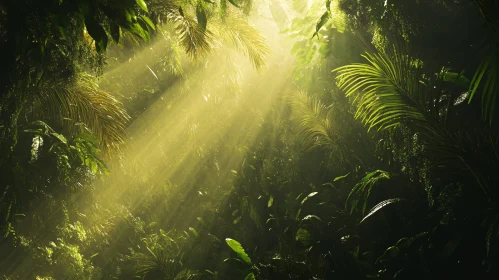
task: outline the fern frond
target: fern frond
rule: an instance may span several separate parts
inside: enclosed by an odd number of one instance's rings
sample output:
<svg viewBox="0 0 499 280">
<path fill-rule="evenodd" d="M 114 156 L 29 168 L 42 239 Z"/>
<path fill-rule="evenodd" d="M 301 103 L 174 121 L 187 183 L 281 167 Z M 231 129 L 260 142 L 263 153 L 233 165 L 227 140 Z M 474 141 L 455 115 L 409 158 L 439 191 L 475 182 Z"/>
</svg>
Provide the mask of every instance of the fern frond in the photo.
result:
<svg viewBox="0 0 499 280">
<path fill-rule="evenodd" d="M 129 117 L 121 103 L 108 93 L 101 90 L 95 83 L 93 79 L 90 75 L 84 73 L 77 76 L 76 82 L 70 83 L 63 81 L 57 84 L 48 83 L 40 86 L 37 90 L 35 95 L 41 109 L 39 113 L 42 119 L 54 120 L 58 122 L 67 130 L 71 133 L 77 133 L 86 132 L 95 135 L 99 142 L 99 144 L 106 154 L 118 150 L 120 145 L 124 142 L 124 133 Z"/>
</svg>

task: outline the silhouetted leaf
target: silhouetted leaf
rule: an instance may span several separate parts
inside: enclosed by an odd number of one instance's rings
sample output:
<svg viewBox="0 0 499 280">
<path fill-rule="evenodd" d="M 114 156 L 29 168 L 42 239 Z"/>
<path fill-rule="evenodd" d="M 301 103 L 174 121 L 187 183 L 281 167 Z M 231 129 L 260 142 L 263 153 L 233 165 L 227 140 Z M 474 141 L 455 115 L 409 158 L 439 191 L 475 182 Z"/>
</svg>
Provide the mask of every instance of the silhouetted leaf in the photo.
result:
<svg viewBox="0 0 499 280">
<path fill-rule="evenodd" d="M 95 47 L 97 52 L 101 53 L 105 51 L 107 47 L 108 42 L 108 38 L 106 33 L 102 26 L 92 17 L 90 16 L 86 16 L 85 19 L 85 25 L 89 35 L 95 40 Z"/>
</svg>

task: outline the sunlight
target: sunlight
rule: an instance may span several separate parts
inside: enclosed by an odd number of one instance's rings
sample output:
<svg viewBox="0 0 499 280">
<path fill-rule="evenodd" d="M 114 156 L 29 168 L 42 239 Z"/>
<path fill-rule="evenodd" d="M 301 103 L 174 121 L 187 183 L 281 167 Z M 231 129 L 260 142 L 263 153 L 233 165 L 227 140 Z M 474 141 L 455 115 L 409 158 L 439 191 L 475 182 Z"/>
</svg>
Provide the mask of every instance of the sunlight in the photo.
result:
<svg viewBox="0 0 499 280">
<path fill-rule="evenodd" d="M 136 196 L 133 201 L 121 199 L 132 189 L 149 187 L 124 180 L 122 173 L 114 170 L 120 168 L 124 174 L 133 177 L 141 174 L 149 184 L 170 186 L 172 192 L 181 192 L 185 198 L 197 194 L 203 183 L 193 181 L 206 161 L 210 161 L 219 171 L 218 175 L 213 174 L 220 185 L 233 177 L 231 170 L 238 169 L 244 160 L 246 149 L 252 146 L 261 128 L 261 122 L 268 113 L 274 101 L 282 97 L 291 84 L 289 78 L 294 59 L 289 54 L 289 45 L 271 21 L 260 21 L 258 28 L 266 37 L 271 48 L 271 53 L 267 60 L 267 67 L 256 73 L 247 57 L 232 52 L 227 54 L 225 49 L 218 50 L 206 58 L 201 68 L 192 66 L 187 70 L 188 80 L 176 82 L 140 115 L 127 129 L 127 144 L 122 158 L 114 160 L 112 173 L 103 179 L 96 187 L 100 197 L 108 204 L 125 203 L 132 211 L 145 200 L 151 198 Z M 115 76 L 130 67 L 145 69 L 134 79 L 139 80 L 144 76 L 151 75 L 147 65 L 151 50 L 146 50 L 144 54 L 139 54 L 131 61 L 113 69 L 111 74 Z M 174 107 L 167 105 L 172 96 L 179 98 Z M 196 216 L 184 221 L 187 226 Z M 164 215 L 175 217 L 175 211 Z M 205 190 L 214 193 L 220 190 Z M 174 191 L 171 186 L 177 186 Z M 182 206 L 178 203 L 177 209 Z"/>
</svg>

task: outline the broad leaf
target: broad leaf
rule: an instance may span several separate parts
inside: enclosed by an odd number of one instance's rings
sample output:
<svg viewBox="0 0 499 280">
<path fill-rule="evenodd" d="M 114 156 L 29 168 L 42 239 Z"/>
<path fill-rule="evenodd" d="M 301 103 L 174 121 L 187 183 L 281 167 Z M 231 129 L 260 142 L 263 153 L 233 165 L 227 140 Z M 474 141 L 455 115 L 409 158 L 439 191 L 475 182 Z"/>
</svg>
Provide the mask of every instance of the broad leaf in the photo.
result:
<svg viewBox="0 0 499 280">
<path fill-rule="evenodd" d="M 245 280 L 256 280 L 254 273 L 252 273 L 252 272 L 248 274 L 244 279 Z"/>
<path fill-rule="evenodd" d="M 250 265 L 252 264 L 251 260 L 240 243 L 237 241 L 230 238 L 226 238 L 226 242 L 231 249 L 238 255 L 240 259 L 244 261 L 246 264 Z"/>
<path fill-rule="evenodd" d="M 102 26 L 92 17 L 91 16 L 87 16 L 86 18 L 85 16 L 85 25 L 89 35 L 95 40 L 95 47 L 97 52 L 101 53 L 105 51 L 107 47 L 108 42 L 108 38 L 106 33 Z"/>
<path fill-rule="evenodd" d="M 148 9 L 146 4 L 144 0 L 136 0 L 137 5 L 143 10 L 146 12 L 148 12 Z"/>
</svg>

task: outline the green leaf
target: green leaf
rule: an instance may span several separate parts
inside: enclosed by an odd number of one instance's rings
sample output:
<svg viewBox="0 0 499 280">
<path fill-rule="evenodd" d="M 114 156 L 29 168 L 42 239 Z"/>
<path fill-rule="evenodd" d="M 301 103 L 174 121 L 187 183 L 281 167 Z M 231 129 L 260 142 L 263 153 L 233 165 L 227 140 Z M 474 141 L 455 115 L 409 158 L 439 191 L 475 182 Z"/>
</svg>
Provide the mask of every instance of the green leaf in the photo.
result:
<svg viewBox="0 0 499 280">
<path fill-rule="evenodd" d="M 156 26 L 154 24 L 147 16 L 141 15 L 140 17 L 152 30 L 156 30 Z"/>
<path fill-rule="evenodd" d="M 297 241 L 301 243 L 305 246 L 308 246 L 312 244 L 312 236 L 308 230 L 301 228 L 297 231 L 295 238 L 296 240 Z"/>
<path fill-rule="evenodd" d="M 271 195 L 268 201 L 268 207 L 270 208 L 272 206 L 274 199 L 273 195 L 272 197 Z"/>
<path fill-rule="evenodd" d="M 346 174 L 341 176 L 336 177 L 333 181 L 334 182 L 341 180 L 349 176 L 350 172 Z"/>
<path fill-rule="evenodd" d="M 189 231 L 191 231 L 194 235 L 195 237 L 199 237 L 199 233 L 192 227 L 189 227 Z"/>
<path fill-rule="evenodd" d="M 442 79 L 443 81 L 452 83 L 462 88 L 468 88 L 470 84 L 470 80 L 463 75 L 462 73 L 452 72 L 446 72 L 442 73 Z"/>
<path fill-rule="evenodd" d="M 316 35 L 318 39 L 318 33 L 320 30 L 327 22 L 330 18 L 330 12 L 328 11 L 326 11 L 321 17 L 319 21 L 317 22 L 316 26 L 316 30 L 312 37 L 313 39 Z"/>
<path fill-rule="evenodd" d="M 249 273 L 244 279 L 245 280 L 256 280 L 255 276 L 253 272 Z"/>
<path fill-rule="evenodd" d="M 143 10 L 146 12 L 148 12 L 148 9 L 146 4 L 144 0 L 136 0 L 137 5 Z"/>
<path fill-rule="evenodd" d="M 226 242 L 231 249 L 238 255 L 240 259 L 244 261 L 246 264 L 250 265 L 252 264 L 251 260 L 240 243 L 237 241 L 230 238 L 226 238 Z"/>
<path fill-rule="evenodd" d="M 309 215 L 305 216 L 302 220 L 303 221 L 315 219 L 319 221 L 322 221 L 321 218 L 315 215 Z"/>
<path fill-rule="evenodd" d="M 144 29 L 139 23 L 135 23 L 130 26 L 129 30 L 133 33 L 140 37 L 146 41 L 149 41 L 150 39 L 149 32 L 145 30 Z"/>
<path fill-rule="evenodd" d="M 231 4 L 239 8 L 241 8 L 240 4 L 237 3 L 236 0 L 228 0 Z"/>
<path fill-rule="evenodd" d="M 61 142 L 65 144 L 67 144 L 67 139 L 61 134 L 59 134 L 54 132 L 49 134 L 56 138 Z"/>
<path fill-rule="evenodd" d="M 306 197 L 302 200 L 301 205 L 302 205 L 309 199 L 314 196 L 318 194 L 318 192 L 313 192 L 311 193 Z"/>
</svg>

